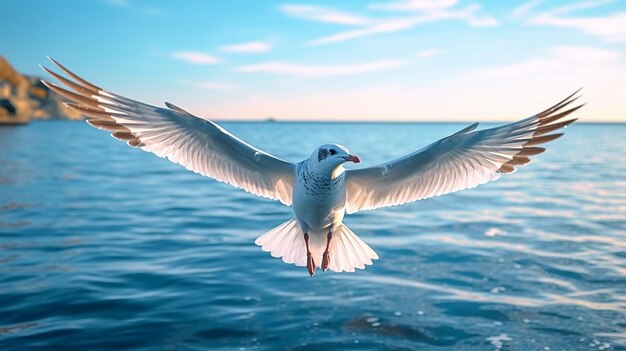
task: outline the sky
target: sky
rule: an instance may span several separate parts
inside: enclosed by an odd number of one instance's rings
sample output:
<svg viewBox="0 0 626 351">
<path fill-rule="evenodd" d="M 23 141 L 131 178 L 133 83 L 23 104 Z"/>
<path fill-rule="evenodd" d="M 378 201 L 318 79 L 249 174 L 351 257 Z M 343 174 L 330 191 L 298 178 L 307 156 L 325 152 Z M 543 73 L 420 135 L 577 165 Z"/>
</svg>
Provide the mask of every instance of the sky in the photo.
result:
<svg viewBox="0 0 626 351">
<path fill-rule="evenodd" d="M 49 65 L 48 55 L 102 88 L 158 106 L 167 100 L 197 115 L 218 120 L 258 120 L 272 118 L 279 120 L 440 121 L 508 121 L 526 117 L 545 109 L 583 86 L 583 101 L 588 103 L 579 115 L 584 122 L 626 122 L 626 0 L 564 1 L 395 0 L 343 1 L 216 1 L 68 0 L 60 1 L 4 0 L 0 32 L 4 34 L 0 51 L 21 73 L 43 75 L 37 64 Z"/>
</svg>

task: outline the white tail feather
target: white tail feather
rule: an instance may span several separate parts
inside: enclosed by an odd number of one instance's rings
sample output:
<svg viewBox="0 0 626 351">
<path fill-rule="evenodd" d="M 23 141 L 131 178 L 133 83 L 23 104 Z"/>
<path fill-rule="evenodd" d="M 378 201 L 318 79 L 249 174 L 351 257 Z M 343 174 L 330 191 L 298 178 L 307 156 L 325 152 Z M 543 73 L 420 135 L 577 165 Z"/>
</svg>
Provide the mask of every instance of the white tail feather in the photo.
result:
<svg viewBox="0 0 626 351">
<path fill-rule="evenodd" d="M 378 259 L 377 254 L 364 242 L 346 226 L 341 224 L 333 233 L 329 248 L 330 257 L 328 269 L 338 272 L 354 272 L 355 268 L 364 269 L 366 265 L 372 265 L 374 259 Z M 294 264 L 298 266 L 306 266 L 307 261 L 306 250 L 302 229 L 295 219 L 290 219 L 257 238 L 255 243 L 262 247 L 263 251 L 270 252 L 273 257 L 282 258 L 283 262 Z M 321 268 L 322 257 L 326 244 L 326 233 L 317 233 L 309 232 L 309 248 L 317 266 Z"/>
</svg>

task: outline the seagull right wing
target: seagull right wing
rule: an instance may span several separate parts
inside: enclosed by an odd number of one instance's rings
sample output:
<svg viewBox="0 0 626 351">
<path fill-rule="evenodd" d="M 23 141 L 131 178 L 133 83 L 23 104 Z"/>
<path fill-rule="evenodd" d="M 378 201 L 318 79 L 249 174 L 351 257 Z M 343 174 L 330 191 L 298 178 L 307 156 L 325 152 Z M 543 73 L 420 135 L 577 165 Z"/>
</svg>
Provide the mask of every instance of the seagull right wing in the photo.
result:
<svg viewBox="0 0 626 351">
<path fill-rule="evenodd" d="M 578 91 L 558 104 L 536 115 L 519 121 L 488 129 L 476 131 L 477 122 L 454 134 L 433 143 L 420 150 L 395 160 L 372 167 L 346 171 L 346 208 L 348 213 L 388 206 L 393 206 L 474 187 L 498 179 L 502 174 L 515 172 L 516 168 L 531 162 L 529 157 L 544 152 L 544 148 L 534 146 L 556 139 L 562 135 L 548 133 L 566 126 L 577 119 L 563 119 L 583 105 L 564 110 L 569 105 L 576 100 Z"/>
<path fill-rule="evenodd" d="M 126 141 L 130 146 L 137 147 L 179 164 L 192 171 L 245 190 L 258 196 L 278 200 L 287 206 L 292 203 L 292 189 L 295 176 L 295 165 L 277 158 L 254 147 L 239 139 L 215 123 L 195 116 L 167 102 L 167 109 L 143 103 L 103 90 L 79 77 L 54 60 L 49 59 L 72 79 L 66 78 L 46 68 L 41 67 L 47 72 L 74 91 L 70 91 L 50 83 L 42 81 L 50 89 L 70 100 L 66 105 L 88 117 L 87 122 L 94 127 L 110 131 L 115 138 Z"/>
</svg>

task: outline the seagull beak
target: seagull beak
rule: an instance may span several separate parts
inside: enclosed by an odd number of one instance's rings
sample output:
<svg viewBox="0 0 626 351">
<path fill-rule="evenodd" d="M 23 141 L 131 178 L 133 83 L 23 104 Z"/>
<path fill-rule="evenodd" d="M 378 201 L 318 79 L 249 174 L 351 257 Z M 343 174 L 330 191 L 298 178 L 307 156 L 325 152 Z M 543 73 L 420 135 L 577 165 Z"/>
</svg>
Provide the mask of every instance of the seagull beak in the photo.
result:
<svg viewBox="0 0 626 351">
<path fill-rule="evenodd" d="M 360 163 L 360 158 L 358 156 L 354 155 L 349 155 L 344 157 L 344 158 L 346 161 L 350 161 L 356 163 Z"/>
</svg>

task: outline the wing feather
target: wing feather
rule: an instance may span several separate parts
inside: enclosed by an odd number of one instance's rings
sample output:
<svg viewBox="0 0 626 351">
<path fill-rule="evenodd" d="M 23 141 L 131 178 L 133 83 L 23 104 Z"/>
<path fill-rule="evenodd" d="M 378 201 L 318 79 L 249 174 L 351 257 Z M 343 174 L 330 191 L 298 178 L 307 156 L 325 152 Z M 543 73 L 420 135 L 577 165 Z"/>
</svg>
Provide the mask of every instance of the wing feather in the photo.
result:
<svg viewBox="0 0 626 351">
<path fill-rule="evenodd" d="M 530 157 L 544 152 L 545 148 L 536 146 L 560 138 L 564 133 L 548 134 L 574 122 L 577 118 L 564 120 L 565 117 L 581 108 L 584 104 L 567 109 L 578 97 L 580 89 L 557 104 L 533 116 L 514 122 L 493 128 L 477 131 L 478 122 L 473 124 L 420 150 L 395 160 L 372 167 L 346 171 L 346 192 L 348 213 L 388 206 L 393 206 L 474 187 L 498 179 L 501 175 L 515 172 L 518 167 L 531 163 Z"/>
<path fill-rule="evenodd" d="M 49 59 L 70 78 L 67 78 L 42 66 L 44 70 L 71 90 L 68 90 L 46 81 L 41 81 L 49 88 L 67 99 L 66 106 L 88 117 L 87 123 L 96 128 L 111 132 L 114 138 L 127 142 L 129 146 L 137 147 L 181 165 L 192 171 L 245 190 L 256 195 L 280 201 L 289 206 L 292 201 L 292 189 L 295 176 L 295 166 L 291 163 L 281 160 L 246 143 L 211 121 L 197 117 L 170 103 L 166 103 L 167 108 L 157 107 L 127 98 L 104 90 L 78 76 L 53 59 Z"/>
</svg>

